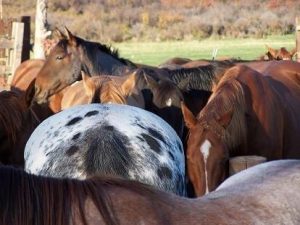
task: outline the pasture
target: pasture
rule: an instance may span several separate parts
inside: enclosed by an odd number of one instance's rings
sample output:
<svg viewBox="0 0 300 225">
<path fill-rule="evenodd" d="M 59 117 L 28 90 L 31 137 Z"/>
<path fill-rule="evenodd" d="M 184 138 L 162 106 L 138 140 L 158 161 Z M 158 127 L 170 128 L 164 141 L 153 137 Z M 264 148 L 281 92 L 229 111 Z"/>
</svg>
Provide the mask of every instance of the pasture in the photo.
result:
<svg viewBox="0 0 300 225">
<path fill-rule="evenodd" d="M 153 65 L 158 65 L 168 59 L 174 57 L 181 57 L 195 59 L 211 59 L 212 55 L 213 49 L 218 48 L 218 52 L 217 57 L 233 57 L 248 60 L 255 59 L 266 52 L 265 44 L 267 44 L 274 48 L 286 47 L 289 50 L 295 47 L 295 35 L 285 35 L 283 36 L 272 36 L 261 39 L 248 38 L 246 39 L 218 39 L 212 38 L 199 41 L 193 40 L 193 41 L 149 42 L 133 42 L 113 43 L 112 46 L 118 49 L 121 56 L 130 60 L 136 63 L 139 63 Z"/>
</svg>

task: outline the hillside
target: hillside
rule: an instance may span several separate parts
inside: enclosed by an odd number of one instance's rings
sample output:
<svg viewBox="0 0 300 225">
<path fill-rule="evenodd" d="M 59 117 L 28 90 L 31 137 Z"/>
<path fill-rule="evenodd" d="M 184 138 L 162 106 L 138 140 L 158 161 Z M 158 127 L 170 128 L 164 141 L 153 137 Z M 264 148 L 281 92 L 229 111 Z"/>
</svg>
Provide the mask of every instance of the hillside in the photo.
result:
<svg viewBox="0 0 300 225">
<path fill-rule="evenodd" d="M 191 40 L 201 40 L 213 36 L 221 38 L 226 37 L 236 38 L 253 37 L 261 38 L 270 35 L 292 34 L 295 28 L 294 23 L 295 17 L 300 11 L 300 5 L 298 0 L 249 0 L 245 1 L 239 0 L 184 0 L 180 1 L 174 0 L 75 0 L 48 0 L 48 20 L 50 28 L 67 26 L 73 32 L 88 39 L 99 40 L 106 42 L 141 41 Z M 3 17 L 18 17 L 22 15 L 31 15 L 34 22 L 35 4 L 35 0 L 3 0 Z M 31 28 L 34 29 L 34 23 Z"/>
</svg>

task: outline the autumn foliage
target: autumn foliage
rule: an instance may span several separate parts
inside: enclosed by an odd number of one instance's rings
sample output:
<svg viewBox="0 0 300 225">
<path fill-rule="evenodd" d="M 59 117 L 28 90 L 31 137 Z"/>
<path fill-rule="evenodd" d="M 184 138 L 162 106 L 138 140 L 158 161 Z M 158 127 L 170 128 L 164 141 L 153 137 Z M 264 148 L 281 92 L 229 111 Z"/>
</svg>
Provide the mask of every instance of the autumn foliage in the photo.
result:
<svg viewBox="0 0 300 225">
<path fill-rule="evenodd" d="M 229 37 L 262 37 L 273 34 L 288 34 L 293 33 L 295 28 L 294 24 L 295 18 L 300 11 L 300 5 L 298 0 L 210 0 L 107 0 L 52 0 L 48 2 L 48 20 L 51 28 L 67 26 L 71 30 L 77 34 L 89 39 L 118 42 L 131 40 L 136 41 L 192 40 L 198 40 L 213 36 L 218 38 Z M 21 15 L 30 15 L 34 17 L 35 1 L 31 0 L 3 0 L 3 6 L 4 16 L 11 17 L 17 17 Z"/>
</svg>

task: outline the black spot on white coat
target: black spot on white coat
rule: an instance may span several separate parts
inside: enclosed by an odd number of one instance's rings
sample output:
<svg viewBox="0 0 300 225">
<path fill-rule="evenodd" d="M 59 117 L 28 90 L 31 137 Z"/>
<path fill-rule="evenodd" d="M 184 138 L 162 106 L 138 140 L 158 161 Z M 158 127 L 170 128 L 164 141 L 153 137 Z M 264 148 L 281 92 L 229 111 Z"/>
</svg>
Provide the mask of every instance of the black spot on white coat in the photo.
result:
<svg viewBox="0 0 300 225">
<path fill-rule="evenodd" d="M 75 124 L 82 120 L 84 118 L 80 117 L 76 117 L 72 119 L 66 124 L 66 126 L 70 126 Z"/>
</svg>

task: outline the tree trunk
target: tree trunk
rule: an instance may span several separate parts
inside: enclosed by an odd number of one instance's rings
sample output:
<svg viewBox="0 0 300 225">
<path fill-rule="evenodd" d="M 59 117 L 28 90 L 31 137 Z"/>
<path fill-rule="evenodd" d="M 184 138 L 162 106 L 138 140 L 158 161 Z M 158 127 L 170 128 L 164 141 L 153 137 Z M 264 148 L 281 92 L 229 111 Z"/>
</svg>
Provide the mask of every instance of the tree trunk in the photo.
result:
<svg viewBox="0 0 300 225">
<path fill-rule="evenodd" d="M 37 0 L 36 11 L 35 26 L 35 30 L 34 49 L 34 58 L 44 59 L 45 57 L 43 45 L 43 43 L 47 36 L 50 35 L 49 31 L 47 31 L 47 25 L 48 27 L 47 20 L 47 0 Z"/>
</svg>

